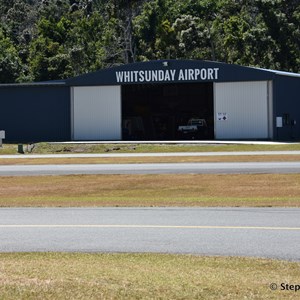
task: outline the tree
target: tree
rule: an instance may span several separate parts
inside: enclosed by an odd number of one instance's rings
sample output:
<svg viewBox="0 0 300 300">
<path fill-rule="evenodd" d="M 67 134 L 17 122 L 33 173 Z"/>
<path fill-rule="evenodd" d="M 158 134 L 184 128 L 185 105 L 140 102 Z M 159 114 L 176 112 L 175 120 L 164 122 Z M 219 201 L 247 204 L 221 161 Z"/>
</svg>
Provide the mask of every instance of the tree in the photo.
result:
<svg viewBox="0 0 300 300">
<path fill-rule="evenodd" d="M 116 34 L 118 37 L 118 45 L 116 48 L 118 54 L 119 52 L 119 48 L 122 52 L 123 58 L 123 63 L 129 63 L 136 62 L 136 41 L 134 31 L 134 19 L 140 14 L 143 4 L 149 2 L 149 0 L 111 0 L 106 9 L 108 12 L 109 19 L 114 21 L 115 25 Z"/>
<path fill-rule="evenodd" d="M 70 57 L 70 69 L 73 76 L 88 72 L 94 71 L 101 68 L 106 67 L 105 61 L 110 54 L 108 49 L 105 47 L 108 39 L 107 26 L 102 16 L 99 12 L 94 12 L 90 17 L 84 16 L 78 17 L 79 11 L 70 15 L 70 19 L 71 25 L 66 37 L 64 45 L 66 50 Z"/>
<path fill-rule="evenodd" d="M 300 68 L 299 62 L 300 50 L 300 38 L 299 29 L 300 23 L 296 13 L 300 11 L 300 5 L 299 1 L 267 0 L 257 0 L 257 5 L 268 30 L 268 35 L 274 40 L 278 50 L 274 54 L 274 58 L 279 68 L 288 71 L 299 72 Z"/>
<path fill-rule="evenodd" d="M 175 47 L 179 50 L 177 56 L 179 58 L 207 59 L 207 57 L 211 57 L 212 55 L 209 42 L 209 32 L 204 24 L 202 23 L 200 18 L 189 15 L 184 15 L 174 21 L 173 27 L 176 34 L 176 38 L 178 42 L 178 47 Z"/>
<path fill-rule="evenodd" d="M 69 77 L 99 69 L 131 62 L 171 58 L 176 59 L 207 59 L 244 65 L 278 69 L 296 72 L 300 71 L 300 0 L 187 0 L 183 1 L 171 0 L 0 0 L 1 42 L 3 71 L 10 74 L 5 80 L 25 81 L 57 79 Z"/>
<path fill-rule="evenodd" d="M 69 63 L 68 55 L 64 51 L 63 44 L 65 40 L 65 35 L 70 24 L 67 19 L 63 18 L 57 23 L 53 19 L 51 20 L 41 19 L 38 25 L 38 37 L 31 43 L 29 59 L 30 67 L 30 73 L 33 79 L 38 81 L 45 80 L 51 80 L 64 78 L 67 73 L 66 70 L 68 69 Z"/>
<path fill-rule="evenodd" d="M 172 27 L 173 19 L 168 18 L 168 9 L 172 11 L 172 6 L 166 7 L 166 2 L 162 0 L 153 0 L 148 2 L 147 2 L 142 6 L 141 13 L 134 18 L 133 23 L 137 49 L 137 59 L 142 61 L 156 59 L 171 58 L 175 58 L 176 54 L 175 43 L 176 45 L 174 30 Z"/>
<path fill-rule="evenodd" d="M 18 56 L 18 53 L 11 40 L 7 37 L 5 35 L 2 29 L 0 29 L 0 82 L 3 83 L 10 83 L 15 82 L 20 75 L 21 69 L 21 62 Z"/>
</svg>

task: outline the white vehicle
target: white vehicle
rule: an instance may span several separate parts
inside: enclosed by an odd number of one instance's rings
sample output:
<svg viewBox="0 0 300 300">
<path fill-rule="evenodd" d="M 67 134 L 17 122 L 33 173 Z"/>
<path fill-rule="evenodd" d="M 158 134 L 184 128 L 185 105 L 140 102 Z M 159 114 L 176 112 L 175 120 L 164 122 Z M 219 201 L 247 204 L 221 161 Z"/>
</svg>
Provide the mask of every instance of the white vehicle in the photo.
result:
<svg viewBox="0 0 300 300">
<path fill-rule="evenodd" d="M 178 131 L 183 133 L 187 133 L 196 132 L 204 128 L 205 127 L 207 127 L 207 124 L 205 119 L 192 118 L 191 120 L 190 118 L 187 124 L 188 125 L 180 126 L 178 127 Z"/>
</svg>

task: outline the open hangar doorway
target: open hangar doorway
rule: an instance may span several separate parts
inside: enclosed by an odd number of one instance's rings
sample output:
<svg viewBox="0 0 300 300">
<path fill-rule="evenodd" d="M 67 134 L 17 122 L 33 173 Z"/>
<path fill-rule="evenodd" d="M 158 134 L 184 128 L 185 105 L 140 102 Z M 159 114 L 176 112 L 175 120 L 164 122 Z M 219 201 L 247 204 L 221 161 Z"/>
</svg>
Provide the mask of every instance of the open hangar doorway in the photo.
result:
<svg viewBox="0 0 300 300">
<path fill-rule="evenodd" d="M 213 95 L 213 83 L 184 83 L 180 84 L 134 84 L 122 86 L 122 140 L 128 140 L 197 140 L 214 139 L 214 118 Z"/>
</svg>

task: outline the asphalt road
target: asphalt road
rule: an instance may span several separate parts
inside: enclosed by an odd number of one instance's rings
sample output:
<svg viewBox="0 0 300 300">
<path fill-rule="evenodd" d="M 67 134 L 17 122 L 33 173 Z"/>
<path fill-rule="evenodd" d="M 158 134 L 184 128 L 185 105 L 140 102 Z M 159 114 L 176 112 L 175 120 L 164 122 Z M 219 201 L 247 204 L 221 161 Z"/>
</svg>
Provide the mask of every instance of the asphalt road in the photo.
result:
<svg viewBox="0 0 300 300">
<path fill-rule="evenodd" d="M 163 163 L 119 164 L 83 164 L 53 165 L 0 165 L 0 176 L 28 176 L 51 175 L 89 174 L 186 174 L 190 173 L 201 174 L 237 174 L 260 173 L 300 173 L 300 162 L 224 162 L 220 163 Z"/>
<path fill-rule="evenodd" d="M 0 158 L 6 159 L 24 159 L 47 158 L 89 158 L 122 157 L 189 157 L 212 156 L 268 156 L 291 155 L 300 155 L 300 151 L 248 151 L 214 152 L 170 152 L 148 153 L 88 153 L 50 154 L 40 154 L 6 155 L 1 155 Z"/>
<path fill-rule="evenodd" d="M 88 252 L 145 252 L 178 253 L 206 255 L 242 256 L 261 257 L 300 261 L 300 209 L 294 208 L 289 209 L 283 208 L 52 208 L 1 208 L 0 213 L 0 252 L 49 251 Z"/>
</svg>

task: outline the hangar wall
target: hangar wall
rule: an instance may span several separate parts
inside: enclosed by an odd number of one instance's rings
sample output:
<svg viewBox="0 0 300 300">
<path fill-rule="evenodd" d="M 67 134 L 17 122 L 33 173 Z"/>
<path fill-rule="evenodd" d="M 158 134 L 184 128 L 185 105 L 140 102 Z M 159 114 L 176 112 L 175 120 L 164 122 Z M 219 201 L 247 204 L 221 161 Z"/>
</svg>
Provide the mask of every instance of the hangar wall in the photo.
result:
<svg viewBox="0 0 300 300">
<path fill-rule="evenodd" d="M 281 118 L 282 122 L 281 126 L 277 127 L 274 133 L 276 139 L 281 140 L 291 140 L 300 139 L 300 77 L 282 76 L 277 75 L 274 80 L 274 118 Z"/>
<path fill-rule="evenodd" d="M 121 86 L 90 86 L 88 87 L 71 87 L 71 104 L 72 140 L 121 140 Z"/>
<path fill-rule="evenodd" d="M 64 141 L 70 139 L 70 94 L 69 87 L 56 85 L 47 86 L 45 85 L 32 85 L 28 86 L 18 85 L 10 86 L 0 87 L 0 129 L 5 130 L 6 136 L 5 142 L 24 142 L 29 143 L 39 141 Z"/>
<path fill-rule="evenodd" d="M 214 99 L 215 121 L 215 139 L 269 139 L 269 120 L 268 81 L 260 81 L 258 82 L 237 82 L 215 83 L 214 86 Z"/>
</svg>

